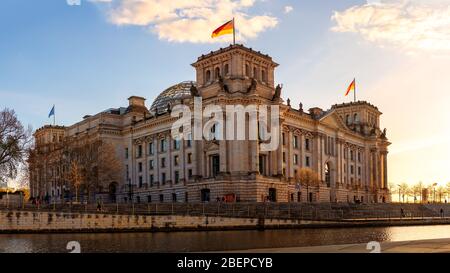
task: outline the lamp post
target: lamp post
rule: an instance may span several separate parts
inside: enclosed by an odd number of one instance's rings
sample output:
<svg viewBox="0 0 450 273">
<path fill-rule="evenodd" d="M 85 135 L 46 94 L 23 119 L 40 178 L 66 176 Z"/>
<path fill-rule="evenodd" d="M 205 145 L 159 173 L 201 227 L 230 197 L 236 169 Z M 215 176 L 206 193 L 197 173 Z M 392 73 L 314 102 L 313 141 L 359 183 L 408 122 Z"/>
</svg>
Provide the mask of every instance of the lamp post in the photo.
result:
<svg viewBox="0 0 450 273">
<path fill-rule="evenodd" d="M 133 190 L 131 182 L 131 180 L 132 179 L 128 178 L 129 192 L 129 198 L 131 203 L 133 203 Z"/>
<path fill-rule="evenodd" d="M 436 203 L 436 189 L 437 183 L 434 183 L 433 186 L 433 202 Z"/>
<path fill-rule="evenodd" d="M 398 186 L 399 192 L 399 203 L 401 203 L 401 185 L 400 184 L 396 185 Z"/>
</svg>

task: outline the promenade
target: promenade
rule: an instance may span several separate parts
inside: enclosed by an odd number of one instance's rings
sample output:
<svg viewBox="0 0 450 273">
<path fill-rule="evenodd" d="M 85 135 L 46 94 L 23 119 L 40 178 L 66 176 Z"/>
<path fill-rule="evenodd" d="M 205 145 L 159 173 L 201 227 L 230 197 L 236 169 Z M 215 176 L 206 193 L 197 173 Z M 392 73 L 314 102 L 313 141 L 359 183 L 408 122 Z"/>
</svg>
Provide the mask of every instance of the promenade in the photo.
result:
<svg viewBox="0 0 450 273">
<path fill-rule="evenodd" d="M 446 238 L 444 239 L 423 240 L 411 241 L 389 242 L 380 242 L 380 253 L 450 253 L 450 238 Z M 260 249 L 255 249 L 240 251 L 232 251 L 238 253 L 370 253 L 374 251 L 371 247 L 369 250 L 367 244 L 348 244 L 344 245 L 315 246 L 307 247 L 274 248 Z"/>
</svg>

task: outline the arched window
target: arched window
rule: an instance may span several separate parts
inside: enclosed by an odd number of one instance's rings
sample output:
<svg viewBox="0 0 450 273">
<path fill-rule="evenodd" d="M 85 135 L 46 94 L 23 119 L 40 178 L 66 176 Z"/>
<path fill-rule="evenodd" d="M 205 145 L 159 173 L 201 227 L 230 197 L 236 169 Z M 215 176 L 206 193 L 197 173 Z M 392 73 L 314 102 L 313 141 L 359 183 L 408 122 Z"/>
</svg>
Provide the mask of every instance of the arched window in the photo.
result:
<svg viewBox="0 0 450 273">
<path fill-rule="evenodd" d="M 358 123 L 359 121 L 359 117 L 357 113 L 355 113 L 353 119 L 354 123 Z"/>
<path fill-rule="evenodd" d="M 229 75 L 229 65 L 227 64 L 225 64 L 224 69 L 224 75 L 227 76 Z"/>
<path fill-rule="evenodd" d="M 206 82 L 210 82 L 211 80 L 211 72 L 212 71 L 208 70 L 206 72 L 205 80 Z"/>
<path fill-rule="evenodd" d="M 351 122 L 350 117 L 350 115 L 346 115 L 346 123 L 348 126 Z"/>
<path fill-rule="evenodd" d="M 262 82 L 267 82 L 267 77 L 266 72 L 267 71 L 263 70 L 261 72 L 261 78 Z"/>
<path fill-rule="evenodd" d="M 215 70 L 215 79 L 218 79 L 220 76 L 220 69 L 218 66 Z"/>
<path fill-rule="evenodd" d="M 245 74 L 248 78 L 250 75 L 250 69 L 248 64 L 246 64 L 245 67 Z"/>
</svg>

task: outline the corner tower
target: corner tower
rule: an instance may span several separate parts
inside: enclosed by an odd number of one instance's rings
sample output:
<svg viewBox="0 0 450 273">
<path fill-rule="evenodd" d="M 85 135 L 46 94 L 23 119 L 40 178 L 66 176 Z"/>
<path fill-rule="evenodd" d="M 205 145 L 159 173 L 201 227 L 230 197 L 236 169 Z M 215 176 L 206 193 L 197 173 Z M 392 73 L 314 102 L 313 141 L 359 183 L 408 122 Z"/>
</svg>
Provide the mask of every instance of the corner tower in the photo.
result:
<svg viewBox="0 0 450 273">
<path fill-rule="evenodd" d="M 256 93 L 260 96 L 271 100 L 275 94 L 274 77 L 275 68 L 279 65 L 274 62 L 270 56 L 253 50 L 242 45 L 231 45 L 228 47 L 219 49 L 219 50 L 210 52 L 209 54 L 200 56 L 196 62 L 192 64 L 196 71 L 196 77 L 197 87 L 201 96 L 205 99 L 212 97 L 217 96 L 220 91 L 225 91 L 229 93 Z"/>
</svg>

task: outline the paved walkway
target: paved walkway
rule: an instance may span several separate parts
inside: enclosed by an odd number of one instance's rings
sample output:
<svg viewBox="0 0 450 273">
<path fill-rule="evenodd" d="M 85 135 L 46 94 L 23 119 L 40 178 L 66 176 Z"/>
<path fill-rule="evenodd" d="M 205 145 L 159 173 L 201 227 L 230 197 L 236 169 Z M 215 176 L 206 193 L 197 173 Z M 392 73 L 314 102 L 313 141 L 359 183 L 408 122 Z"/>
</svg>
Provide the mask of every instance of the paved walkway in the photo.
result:
<svg viewBox="0 0 450 273">
<path fill-rule="evenodd" d="M 380 244 L 380 253 L 450 253 L 450 239 L 434 239 L 432 240 L 406 241 L 398 242 L 384 242 Z M 256 249 L 240 251 L 233 251 L 240 253 L 368 253 L 372 251 L 373 248 L 367 249 L 367 244 L 349 244 L 347 245 L 335 245 L 325 246 L 303 247 L 280 248 L 262 249 Z"/>
</svg>

